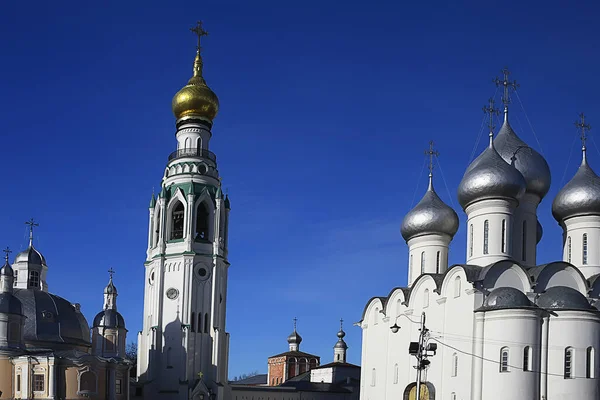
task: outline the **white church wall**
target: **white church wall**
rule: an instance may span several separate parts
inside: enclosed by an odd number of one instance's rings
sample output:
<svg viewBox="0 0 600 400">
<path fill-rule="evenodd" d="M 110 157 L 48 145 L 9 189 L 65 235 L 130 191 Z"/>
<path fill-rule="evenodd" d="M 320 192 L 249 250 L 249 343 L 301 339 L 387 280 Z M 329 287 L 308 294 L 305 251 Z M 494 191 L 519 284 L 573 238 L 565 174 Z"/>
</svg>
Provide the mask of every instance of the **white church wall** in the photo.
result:
<svg viewBox="0 0 600 400">
<path fill-rule="evenodd" d="M 423 273 L 444 273 L 448 267 L 448 247 L 451 239 L 449 235 L 433 234 L 414 237 L 407 242 L 409 249 L 409 278 L 408 285 L 411 286 L 414 281 Z"/>
<path fill-rule="evenodd" d="M 581 216 L 568 219 L 564 221 L 566 229 L 563 251 L 563 260 L 571 263 L 579 268 L 586 278 L 594 275 L 600 273 L 600 246 L 597 245 L 600 243 L 600 216 Z M 584 244 L 584 234 L 586 239 Z"/>
<path fill-rule="evenodd" d="M 511 287 L 516 288 L 525 293 L 529 292 L 531 288 L 529 277 L 521 267 L 510 260 L 505 260 L 496 263 L 487 269 L 483 282 L 483 286 L 490 291 L 496 288 L 503 287 Z"/>
</svg>

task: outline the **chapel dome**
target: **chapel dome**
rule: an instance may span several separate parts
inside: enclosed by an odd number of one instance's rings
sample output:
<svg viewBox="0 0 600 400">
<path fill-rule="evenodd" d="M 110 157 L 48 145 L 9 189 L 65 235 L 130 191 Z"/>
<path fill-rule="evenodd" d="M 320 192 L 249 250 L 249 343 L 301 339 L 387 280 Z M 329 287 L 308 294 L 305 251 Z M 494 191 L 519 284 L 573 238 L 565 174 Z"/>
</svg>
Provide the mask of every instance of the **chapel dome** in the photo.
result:
<svg viewBox="0 0 600 400">
<path fill-rule="evenodd" d="M 526 192 L 537 195 L 541 199 L 548 193 L 551 182 L 551 176 L 549 167 L 544 157 L 535 150 L 529 146 L 518 137 L 510 125 L 506 116 L 504 122 L 499 132 L 494 140 L 494 146 L 498 153 L 507 163 L 511 164 L 513 156 L 515 159 L 514 166 L 522 175 L 526 182 Z"/>
<path fill-rule="evenodd" d="M 53 348 L 53 344 L 63 345 L 90 347 L 89 325 L 77 306 L 72 304 L 64 298 L 40 290 L 24 289 L 14 289 L 14 294 L 21 302 L 23 306 L 23 313 L 26 317 L 24 323 L 24 342 L 32 342 L 37 347 Z"/>
<path fill-rule="evenodd" d="M 93 321 L 93 327 L 117 328 L 121 328 L 125 329 L 125 323 L 124 319 L 121 314 L 117 311 L 112 309 L 107 309 L 98 313 L 95 317 Z"/>
<path fill-rule="evenodd" d="M 578 291 L 569 287 L 558 286 L 556 287 L 552 287 L 548 289 L 538 297 L 537 305 L 542 308 L 552 310 L 594 310 L 595 308 L 591 306 L 586 297 Z"/>
<path fill-rule="evenodd" d="M 112 277 L 111 277 L 108 284 L 105 288 L 104 290 L 104 294 L 118 294 L 117 291 L 117 290 L 113 282 Z"/>
<path fill-rule="evenodd" d="M 9 263 L 7 259 L 5 263 L 0 269 L 0 276 L 9 276 L 14 277 L 14 271 L 10 264 Z"/>
<path fill-rule="evenodd" d="M 17 254 L 15 258 L 14 263 L 19 263 L 21 262 L 29 264 L 40 265 L 46 265 L 46 261 L 44 257 L 38 250 L 34 248 L 33 244 L 30 243 L 27 249 Z"/>
<path fill-rule="evenodd" d="M 219 107 L 218 97 L 208 86 L 202 75 L 203 62 L 199 52 L 197 52 L 193 69 L 193 76 L 184 87 L 177 92 L 173 98 L 172 103 L 172 111 L 177 119 L 192 115 L 206 118 L 212 121 L 216 117 Z"/>
<path fill-rule="evenodd" d="M 529 307 L 533 306 L 532 302 L 527 297 L 524 293 L 517 289 L 512 287 L 500 287 L 493 290 L 487 297 L 482 308 L 487 310 L 500 309 L 505 309 Z"/>
<path fill-rule="evenodd" d="M 299 345 L 302 341 L 302 337 L 298 334 L 296 330 L 295 330 L 288 336 L 287 340 L 289 344 L 297 344 Z"/>
<path fill-rule="evenodd" d="M 559 192 L 555 198 L 552 205 L 552 213 L 555 219 L 560 223 L 571 217 L 585 215 L 600 215 L 600 179 L 587 163 L 586 156 L 584 152 L 582 163 L 573 177 Z"/>
<path fill-rule="evenodd" d="M 458 200 L 464 210 L 469 205 L 477 201 L 494 198 L 506 198 L 518 200 L 524 192 L 526 187 L 526 182 L 522 174 L 513 166 L 507 163 L 497 152 L 492 142 L 470 165 L 467 169 L 459 185 L 458 192 Z"/>
<path fill-rule="evenodd" d="M 444 234 L 448 235 L 452 238 L 458 230 L 459 224 L 459 220 L 456 212 L 442 201 L 434 190 L 431 178 L 430 177 L 429 186 L 424 196 L 414 208 L 406 214 L 402 222 L 401 231 L 403 238 L 407 241 L 414 237 L 427 234 Z"/>
</svg>

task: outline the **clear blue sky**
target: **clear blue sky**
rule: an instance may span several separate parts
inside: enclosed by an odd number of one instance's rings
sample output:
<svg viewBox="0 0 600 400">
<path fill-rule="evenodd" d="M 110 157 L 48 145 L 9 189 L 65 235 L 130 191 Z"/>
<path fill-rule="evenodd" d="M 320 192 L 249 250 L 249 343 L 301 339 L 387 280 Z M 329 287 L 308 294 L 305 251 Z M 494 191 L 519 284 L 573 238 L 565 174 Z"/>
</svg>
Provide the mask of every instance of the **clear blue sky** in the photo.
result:
<svg viewBox="0 0 600 400">
<path fill-rule="evenodd" d="M 467 3 L 328 1 L 291 3 L 286 1 L 223 2 L 104 2 L 88 9 L 80 2 L 4 2 L 0 10 L 0 128 L 2 132 L 2 195 L 0 199 L 0 245 L 19 250 L 26 246 L 26 220 L 34 216 L 41 224 L 35 243 L 49 261 L 49 290 L 81 305 L 89 322 L 101 308 L 108 267 L 115 267 L 119 307 L 127 322 L 131 341 L 142 324 L 143 274 L 147 233 L 147 207 L 153 187 L 158 188 L 168 154 L 175 149 L 174 120 L 170 108 L 171 97 L 190 78 L 195 42 L 188 28 L 201 18 L 210 34 L 204 45 L 205 77 L 220 99 L 221 109 L 214 125 L 211 149 L 218 154 L 219 168 L 232 199 L 228 328 L 231 335 L 230 376 L 254 370 L 266 371 L 266 357 L 286 350 L 293 317 L 298 316 L 303 350 L 319 354 L 324 362 L 331 361 L 339 317 L 345 318 L 350 362 L 360 363 L 360 329 L 351 325 L 359 319 L 367 300 L 406 283 L 406 247 L 398 231 L 403 216 L 426 189 L 425 173 L 419 178 L 428 139 L 436 142 L 444 175 L 455 206 L 457 188 L 480 131 L 483 105 L 496 90 L 491 81 L 505 65 L 512 70 L 526 114 L 516 99 L 512 106 L 513 126 L 524 140 L 540 150 L 526 117 L 530 120 L 553 173 L 552 188 L 539 210 L 545 230 L 539 261 L 559 259 L 560 232 L 550 213 L 551 199 L 576 169 L 579 159 L 574 123 L 578 112 L 585 111 L 592 126 L 600 127 L 598 2 L 578 2 L 578 7 L 559 7 L 558 2 L 474 2 Z M 458 209 L 462 224 L 452 246 L 451 263 L 464 261 L 464 214 Z M 451 202 L 437 168 L 436 186 L 444 201 Z M 592 145 L 590 162 L 600 173 L 600 154 Z"/>
</svg>

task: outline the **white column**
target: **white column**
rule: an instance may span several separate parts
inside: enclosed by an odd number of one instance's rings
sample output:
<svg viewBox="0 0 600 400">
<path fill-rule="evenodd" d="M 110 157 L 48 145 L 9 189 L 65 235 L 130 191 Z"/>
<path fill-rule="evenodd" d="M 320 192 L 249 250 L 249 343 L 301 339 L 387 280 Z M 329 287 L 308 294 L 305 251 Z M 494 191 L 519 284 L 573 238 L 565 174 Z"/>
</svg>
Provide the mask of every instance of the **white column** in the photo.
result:
<svg viewBox="0 0 600 400">
<path fill-rule="evenodd" d="M 540 396 L 542 400 L 548 400 L 547 392 L 548 372 L 548 356 L 549 346 L 548 348 L 549 340 L 549 320 L 550 316 L 548 314 L 542 318 L 542 331 L 540 351 Z"/>
<path fill-rule="evenodd" d="M 194 224 L 195 226 L 194 194 L 187 194 L 187 209 L 186 226 L 185 224 L 186 230 L 185 240 L 186 244 L 186 251 L 192 251 L 192 245 L 195 239 Z"/>
<path fill-rule="evenodd" d="M 49 396 L 52 400 L 56 398 L 56 366 L 52 360 L 48 365 L 49 367 L 49 374 L 48 381 L 49 379 L 48 390 Z"/>
<path fill-rule="evenodd" d="M 483 368 L 483 357 L 485 312 L 479 312 L 475 314 L 474 334 L 473 341 L 473 348 L 471 386 L 471 400 L 482 400 Z"/>
</svg>

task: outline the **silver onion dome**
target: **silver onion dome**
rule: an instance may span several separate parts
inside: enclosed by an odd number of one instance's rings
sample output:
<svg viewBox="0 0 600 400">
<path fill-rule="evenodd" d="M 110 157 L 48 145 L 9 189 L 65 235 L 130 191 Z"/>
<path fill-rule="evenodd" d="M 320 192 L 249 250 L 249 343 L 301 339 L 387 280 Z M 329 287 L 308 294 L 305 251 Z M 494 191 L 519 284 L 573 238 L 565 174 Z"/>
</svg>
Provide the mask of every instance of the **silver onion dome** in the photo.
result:
<svg viewBox="0 0 600 400">
<path fill-rule="evenodd" d="M 526 182 L 522 174 L 513 166 L 507 163 L 497 152 L 491 140 L 490 144 L 471 164 L 467 169 L 459 185 L 458 192 L 458 199 L 463 209 L 474 202 L 486 199 L 499 198 L 505 198 L 518 200 L 525 192 Z"/>
<path fill-rule="evenodd" d="M 543 228 L 540 222 L 537 219 L 536 230 L 536 244 L 539 244 L 543 236 Z"/>
<path fill-rule="evenodd" d="M 541 200 L 548 192 L 551 184 L 551 176 L 549 167 L 543 156 L 520 139 L 509 124 L 507 114 L 505 114 L 504 122 L 498 134 L 494 140 L 494 146 L 502 158 L 510 164 L 514 158 L 514 167 L 524 176 L 526 183 L 526 192 L 539 196 Z"/>
<path fill-rule="evenodd" d="M 302 341 L 303 340 L 301 336 L 298 334 L 296 330 L 295 330 L 288 336 L 287 340 L 289 344 L 295 344 L 299 345 Z"/>
<path fill-rule="evenodd" d="M 44 257 L 38 250 L 34 248 L 31 241 L 27 249 L 17 254 L 15 258 L 14 263 L 25 262 L 23 263 L 38 265 L 46 265 L 46 261 Z"/>
<path fill-rule="evenodd" d="M 429 181 L 429 186 L 424 196 L 414 208 L 406 214 L 402 222 L 401 231 L 403 238 L 407 241 L 415 237 L 427 234 L 444 234 L 448 235 L 452 238 L 458 230 L 459 224 L 459 220 L 456 212 L 442 201 L 434 190 L 431 175 Z"/>
<path fill-rule="evenodd" d="M 586 155 L 584 149 L 582 162 L 574 177 L 561 189 L 555 198 L 552 205 L 552 213 L 555 219 L 560 223 L 571 217 L 583 215 L 600 215 L 600 179 L 587 163 Z"/>
</svg>

